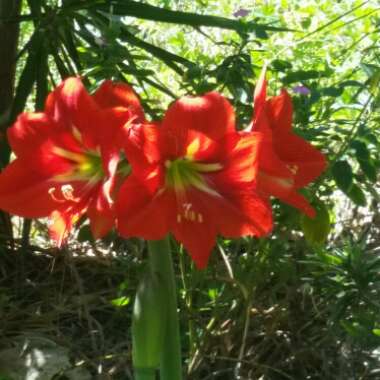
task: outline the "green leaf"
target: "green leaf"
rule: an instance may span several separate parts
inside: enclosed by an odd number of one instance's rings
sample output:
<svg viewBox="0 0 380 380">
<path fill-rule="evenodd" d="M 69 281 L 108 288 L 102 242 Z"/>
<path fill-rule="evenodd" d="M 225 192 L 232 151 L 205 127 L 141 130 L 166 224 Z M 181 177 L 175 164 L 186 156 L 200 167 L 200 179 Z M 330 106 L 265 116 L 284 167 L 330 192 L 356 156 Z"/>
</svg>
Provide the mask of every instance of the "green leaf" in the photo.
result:
<svg viewBox="0 0 380 380">
<path fill-rule="evenodd" d="M 327 87 L 322 89 L 321 88 L 321 93 L 326 96 L 336 97 L 340 96 L 343 92 L 344 88 L 342 87 Z"/>
<path fill-rule="evenodd" d="M 52 52 L 53 57 L 59 73 L 62 79 L 66 78 L 66 77 L 70 76 L 70 71 L 66 66 L 60 55 L 59 48 L 59 46 L 57 46 Z"/>
<path fill-rule="evenodd" d="M 130 16 L 148 20 L 171 23 L 189 25 L 194 27 L 207 26 L 234 30 L 239 33 L 254 32 L 262 33 L 266 31 L 289 31 L 289 29 L 281 27 L 276 27 L 269 25 L 265 25 L 254 22 L 245 23 L 240 20 L 236 20 L 223 17 L 199 14 L 195 13 L 170 10 L 139 2 L 126 0 L 113 1 L 112 11 L 109 5 L 98 4 L 94 3 L 93 8 L 105 12 L 123 16 Z"/>
<path fill-rule="evenodd" d="M 123 307 L 127 306 L 130 302 L 130 297 L 124 297 L 126 296 L 122 297 L 121 297 L 111 300 L 111 304 L 116 307 Z"/>
<path fill-rule="evenodd" d="M 18 114 L 24 110 L 26 102 L 28 97 L 32 92 L 33 86 L 36 81 L 37 75 L 37 71 L 39 66 L 40 60 L 39 54 L 43 41 L 43 37 L 39 32 L 35 32 L 31 38 L 30 45 L 28 51 L 28 56 L 17 86 L 15 98 L 12 110 L 12 114 L 11 119 L 14 120 Z"/>
<path fill-rule="evenodd" d="M 48 92 L 48 70 L 49 72 L 48 63 L 48 52 L 42 44 L 39 54 L 39 63 L 36 80 L 37 84 L 36 89 L 36 110 L 43 110 L 45 102 Z"/>
<path fill-rule="evenodd" d="M 340 83 L 340 87 L 352 87 L 350 86 L 357 87 L 361 87 L 365 86 L 360 82 L 355 80 L 346 80 L 348 81 L 344 81 Z"/>
<path fill-rule="evenodd" d="M 39 17 L 41 14 L 41 0 L 28 0 L 28 4 L 30 8 L 31 12 L 34 17 Z"/>
<path fill-rule="evenodd" d="M 315 70 L 311 70 L 307 71 L 300 70 L 298 71 L 292 72 L 283 77 L 282 80 L 284 84 L 288 84 L 296 82 L 300 82 L 312 79 L 318 79 L 322 77 L 326 76 L 326 74 Z"/>
<path fill-rule="evenodd" d="M 217 299 L 219 291 L 217 290 L 219 289 L 214 288 L 210 288 L 208 291 L 208 295 L 211 300 L 214 301 Z"/>
<path fill-rule="evenodd" d="M 71 21 L 65 20 L 65 22 L 59 30 L 59 32 L 62 42 L 65 46 L 70 55 L 70 57 L 73 61 L 75 64 L 77 70 L 81 70 L 82 66 L 81 62 L 79 58 L 78 52 L 76 44 L 74 40 L 74 29 L 73 22 L 74 21 L 70 20 Z"/>
<path fill-rule="evenodd" d="M 367 202 L 366 201 L 366 197 L 363 191 L 355 184 L 353 184 L 348 192 L 346 193 L 347 195 L 356 205 L 361 206 L 365 206 Z"/>
<path fill-rule="evenodd" d="M 376 183 L 377 179 L 377 172 L 378 170 L 375 165 L 371 160 L 364 160 L 358 159 L 358 164 L 359 162 L 360 167 L 364 174 L 368 179 L 370 181 L 373 183 Z"/>
<path fill-rule="evenodd" d="M 78 238 L 77 236 L 78 241 L 82 243 L 85 242 L 93 242 L 94 240 L 91 230 L 90 226 L 89 224 L 85 224 L 79 229 Z"/>
<path fill-rule="evenodd" d="M 308 29 L 310 26 L 312 21 L 311 17 L 306 17 L 308 18 L 304 18 L 301 22 L 301 26 L 304 28 L 302 29 Z"/>
<path fill-rule="evenodd" d="M 364 142 L 357 140 L 355 140 L 351 142 L 351 147 L 354 148 L 354 149 L 356 153 L 356 158 L 359 160 L 363 160 L 368 161 L 370 157 L 370 154 L 366 144 Z"/>
<path fill-rule="evenodd" d="M 337 161 L 332 168 L 332 174 L 335 181 L 337 185 L 343 192 L 347 193 L 350 189 L 352 185 L 353 181 L 353 173 L 352 169 L 350 165 L 347 161 Z"/>
<path fill-rule="evenodd" d="M 336 256 L 332 254 L 324 253 L 326 254 L 321 255 L 323 261 L 328 264 L 331 265 L 338 266 L 342 264 L 342 260 L 341 258 Z"/>
<path fill-rule="evenodd" d="M 124 41 L 132 45 L 143 49 L 154 56 L 162 61 L 169 67 L 178 73 L 178 74 L 183 75 L 184 71 L 177 63 L 182 64 L 188 68 L 189 68 L 195 65 L 192 62 L 182 57 L 172 53 L 166 50 L 149 43 L 137 37 L 132 33 L 125 27 L 121 27 L 120 32 L 119 38 Z M 109 21 L 105 16 L 97 12 L 91 12 L 92 16 L 101 22 L 105 27 Z"/>
<path fill-rule="evenodd" d="M 303 231 L 305 238 L 309 243 L 318 245 L 323 244 L 326 240 L 331 229 L 331 226 L 329 212 L 327 208 L 323 202 L 320 201 L 315 205 L 316 215 L 314 218 L 310 218 L 306 215 L 302 215 L 301 220 L 301 227 Z"/>
<path fill-rule="evenodd" d="M 292 68 L 292 64 L 289 62 L 284 60 L 278 59 L 271 61 L 271 66 L 275 71 L 279 71 L 283 72 L 287 70 Z"/>
<path fill-rule="evenodd" d="M 269 36 L 266 30 L 265 31 L 265 26 L 261 25 L 257 25 L 257 26 L 254 31 L 255 34 L 257 38 L 262 39 L 268 39 L 269 37 Z"/>
</svg>

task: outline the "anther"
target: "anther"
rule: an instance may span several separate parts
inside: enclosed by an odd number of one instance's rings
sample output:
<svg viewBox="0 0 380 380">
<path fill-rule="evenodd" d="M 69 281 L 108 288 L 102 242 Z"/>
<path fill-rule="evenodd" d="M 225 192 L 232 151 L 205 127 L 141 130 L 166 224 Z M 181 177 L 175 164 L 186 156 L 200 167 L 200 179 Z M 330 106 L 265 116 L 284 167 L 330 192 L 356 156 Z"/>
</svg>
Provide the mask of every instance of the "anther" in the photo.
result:
<svg viewBox="0 0 380 380">
<path fill-rule="evenodd" d="M 288 169 L 292 172 L 293 175 L 296 175 L 298 170 L 298 166 L 294 164 L 290 165 L 287 165 Z"/>
<path fill-rule="evenodd" d="M 61 186 L 61 190 L 63 197 L 67 200 L 73 201 L 75 202 L 79 202 L 79 198 L 75 198 L 73 194 L 74 189 L 73 188 L 70 184 L 66 184 Z"/>
<path fill-rule="evenodd" d="M 61 193 L 63 197 L 64 198 L 59 198 L 55 195 L 56 189 L 56 187 L 53 187 L 48 190 L 49 195 L 51 196 L 53 200 L 60 203 L 64 203 L 66 201 L 72 201 L 77 203 L 80 202 L 80 198 L 74 197 L 73 191 L 74 191 L 73 187 L 69 184 L 67 184 L 61 186 Z"/>
<path fill-rule="evenodd" d="M 56 189 L 57 188 L 53 187 L 48 190 L 48 192 L 49 194 L 53 200 L 60 203 L 64 203 L 65 201 L 64 199 L 60 199 L 56 197 L 54 193 L 55 193 Z"/>
</svg>

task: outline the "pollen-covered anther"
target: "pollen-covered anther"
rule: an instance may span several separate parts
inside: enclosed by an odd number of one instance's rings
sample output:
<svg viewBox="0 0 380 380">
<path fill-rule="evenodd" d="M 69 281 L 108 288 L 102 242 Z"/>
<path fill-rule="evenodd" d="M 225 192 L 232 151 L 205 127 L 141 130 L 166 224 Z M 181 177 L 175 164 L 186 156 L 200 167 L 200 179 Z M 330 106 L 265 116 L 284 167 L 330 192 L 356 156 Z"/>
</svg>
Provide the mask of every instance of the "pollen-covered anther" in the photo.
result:
<svg viewBox="0 0 380 380">
<path fill-rule="evenodd" d="M 288 169 L 292 172 L 293 175 L 296 175 L 298 171 L 299 167 L 297 165 L 293 164 L 289 165 L 287 165 Z"/>
<path fill-rule="evenodd" d="M 78 128 L 74 125 L 72 125 L 72 132 L 74 137 L 77 141 L 81 143 L 83 142 L 82 135 Z"/>
<path fill-rule="evenodd" d="M 64 203 L 66 201 L 72 201 L 78 203 L 80 200 L 80 198 L 74 196 L 73 191 L 74 191 L 73 187 L 69 184 L 65 184 L 67 185 L 62 185 L 60 190 L 63 198 L 61 198 L 57 197 L 55 193 L 57 189 L 55 188 L 57 187 L 53 187 L 48 190 L 49 195 L 51 196 L 53 200 L 60 203 Z"/>
<path fill-rule="evenodd" d="M 192 209 L 192 204 L 190 203 L 185 203 L 182 205 L 183 209 L 182 215 L 181 213 L 177 214 L 177 222 L 180 223 L 182 222 L 182 218 L 183 218 L 188 221 L 194 222 L 203 223 L 203 216 L 202 214 L 197 212 Z"/>
<path fill-rule="evenodd" d="M 56 188 L 57 187 L 53 187 L 48 190 L 48 192 L 49 194 L 53 200 L 59 203 L 64 203 L 65 201 L 64 199 L 60 199 L 55 196 Z"/>
<path fill-rule="evenodd" d="M 74 191 L 73 187 L 69 184 L 67 184 L 61 186 L 61 191 L 64 198 L 71 201 L 78 202 L 80 201 L 80 198 L 74 197 L 73 191 Z"/>
</svg>

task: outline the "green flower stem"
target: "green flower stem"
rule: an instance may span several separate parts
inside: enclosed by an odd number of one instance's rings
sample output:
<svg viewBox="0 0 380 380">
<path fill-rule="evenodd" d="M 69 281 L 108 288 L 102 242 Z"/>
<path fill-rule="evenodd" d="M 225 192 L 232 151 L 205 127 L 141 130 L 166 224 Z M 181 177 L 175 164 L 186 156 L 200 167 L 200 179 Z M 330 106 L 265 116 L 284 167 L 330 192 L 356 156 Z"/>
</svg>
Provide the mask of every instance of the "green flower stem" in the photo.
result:
<svg viewBox="0 0 380 380">
<path fill-rule="evenodd" d="M 156 374 L 154 369 L 135 369 L 134 372 L 134 379 L 137 380 L 155 380 L 156 378 Z"/>
<path fill-rule="evenodd" d="M 154 241 L 148 241 L 149 263 L 152 271 L 158 275 L 163 282 L 164 280 L 166 287 L 166 297 L 167 317 L 166 326 L 164 334 L 164 344 L 163 344 L 160 370 L 160 380 L 182 380 L 182 364 L 180 338 L 178 313 L 177 310 L 177 303 L 176 286 L 170 246 L 169 239 L 167 236 L 165 239 Z"/>
</svg>

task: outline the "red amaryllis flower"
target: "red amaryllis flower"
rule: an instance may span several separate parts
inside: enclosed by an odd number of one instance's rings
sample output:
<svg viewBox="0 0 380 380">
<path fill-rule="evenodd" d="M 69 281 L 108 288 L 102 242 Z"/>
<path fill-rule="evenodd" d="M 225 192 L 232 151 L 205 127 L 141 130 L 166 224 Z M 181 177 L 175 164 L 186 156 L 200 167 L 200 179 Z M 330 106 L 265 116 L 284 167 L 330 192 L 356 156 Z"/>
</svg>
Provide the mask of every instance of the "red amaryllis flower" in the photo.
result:
<svg viewBox="0 0 380 380">
<path fill-rule="evenodd" d="M 50 234 L 60 247 L 73 225 L 85 212 L 89 216 L 92 231 L 95 237 L 103 237 L 114 225 L 114 216 L 112 194 L 116 178 L 123 170 L 119 162 L 120 142 L 121 131 L 130 123 L 144 121 L 143 112 L 137 96 L 127 84 L 114 84 L 109 81 L 104 82 L 93 96 L 89 95 L 79 78 L 68 78 L 47 97 L 44 113 L 22 113 L 8 132 L 8 139 L 16 157 L 0 175 L 0 208 L 14 214 L 30 218 L 50 216 Z"/>
<path fill-rule="evenodd" d="M 264 68 L 256 86 L 254 100 L 254 115 L 251 130 L 262 136 L 262 149 L 260 149 L 259 158 L 258 189 L 263 196 L 274 196 L 299 209 L 312 218 L 316 213 L 307 200 L 297 190 L 312 182 L 326 168 L 326 161 L 324 155 L 310 144 L 292 131 L 292 120 L 293 110 L 291 98 L 284 89 L 279 96 L 266 99 L 266 89 L 265 70 Z"/>
<path fill-rule="evenodd" d="M 126 151 L 132 166 L 132 172 L 120 189 L 116 203 L 119 232 L 126 237 L 136 236 L 151 240 L 160 239 L 170 232 L 183 244 L 199 268 L 205 267 L 218 234 L 228 237 L 238 237 L 246 235 L 263 236 L 272 229 L 271 209 L 268 203 L 255 194 L 256 162 L 256 147 L 259 139 L 254 135 L 242 136 L 236 132 L 234 111 L 228 101 L 218 93 L 212 92 L 200 97 L 185 97 L 175 102 L 168 110 L 161 125 L 145 125 L 136 132 L 131 129 L 131 138 L 127 144 Z"/>
</svg>

